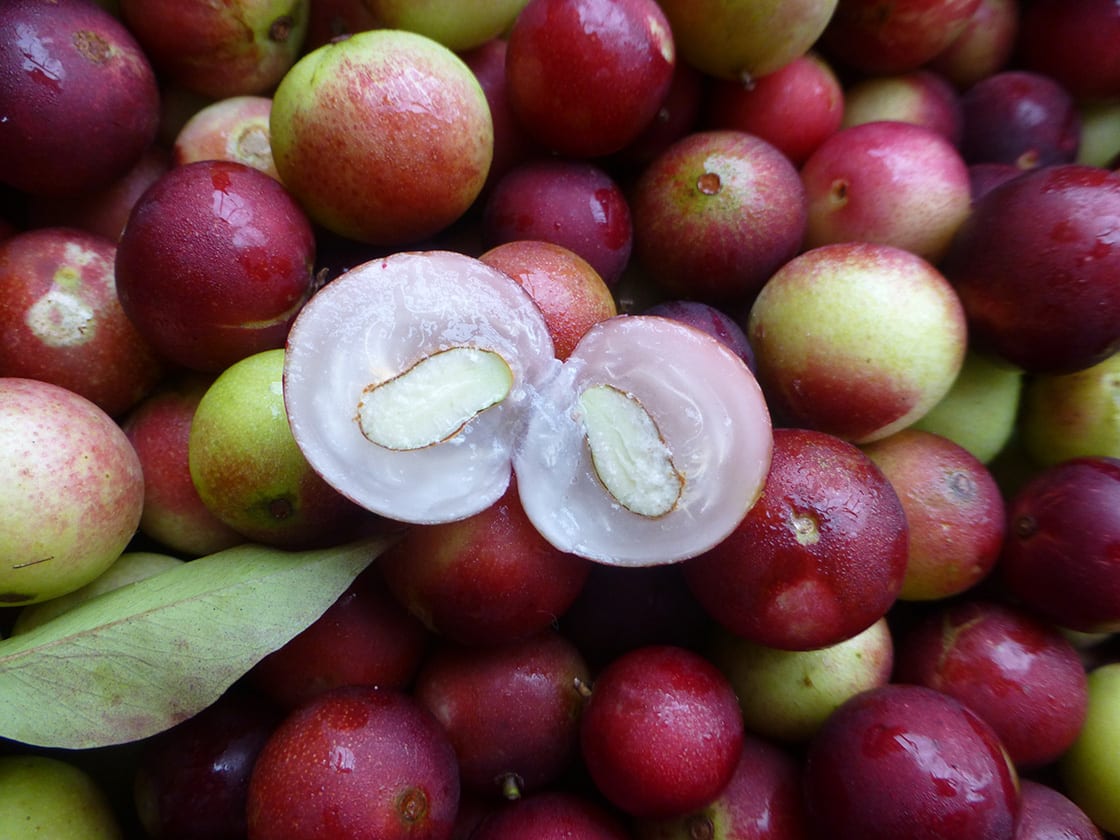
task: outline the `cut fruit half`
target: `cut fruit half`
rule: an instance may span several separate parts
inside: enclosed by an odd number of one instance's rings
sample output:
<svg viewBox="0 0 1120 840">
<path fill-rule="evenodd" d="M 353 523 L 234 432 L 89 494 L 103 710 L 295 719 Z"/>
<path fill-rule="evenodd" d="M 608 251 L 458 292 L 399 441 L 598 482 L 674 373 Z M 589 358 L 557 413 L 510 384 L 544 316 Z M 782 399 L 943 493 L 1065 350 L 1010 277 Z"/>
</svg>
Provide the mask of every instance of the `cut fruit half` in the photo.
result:
<svg viewBox="0 0 1120 840">
<path fill-rule="evenodd" d="M 772 445 L 771 420 L 761 389 L 745 363 L 715 338 L 687 325 L 661 316 L 620 315 L 592 327 L 530 408 L 524 437 L 513 458 L 522 505 L 533 524 L 556 547 L 606 564 L 639 566 L 675 562 L 706 552 L 732 532 L 760 496 L 769 468 Z"/>
<path fill-rule="evenodd" d="M 342 494 L 379 515 L 410 523 L 448 522 L 478 513 L 500 498 L 510 480 L 512 451 L 520 437 L 524 411 L 538 389 L 559 367 L 543 316 L 525 291 L 507 275 L 471 257 L 448 251 L 404 252 L 357 266 L 329 283 L 303 307 L 289 334 L 285 359 L 284 386 L 285 405 L 294 437 L 311 466 Z"/>
</svg>

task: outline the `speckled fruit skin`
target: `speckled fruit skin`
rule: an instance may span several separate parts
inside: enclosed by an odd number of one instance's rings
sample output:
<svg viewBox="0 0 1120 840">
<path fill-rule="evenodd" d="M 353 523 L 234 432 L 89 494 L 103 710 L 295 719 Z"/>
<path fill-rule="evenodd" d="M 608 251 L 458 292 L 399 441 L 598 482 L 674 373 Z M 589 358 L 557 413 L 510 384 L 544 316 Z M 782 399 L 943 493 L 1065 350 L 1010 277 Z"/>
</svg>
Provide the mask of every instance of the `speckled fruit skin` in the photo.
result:
<svg viewBox="0 0 1120 840">
<path fill-rule="evenodd" d="M 188 369 L 216 373 L 254 353 L 283 346 L 291 323 L 311 292 L 316 240 L 306 214 L 276 180 L 253 168 L 237 162 L 208 160 L 174 167 L 148 188 L 135 205 L 117 247 L 116 268 L 117 291 L 122 306 L 139 331 L 164 358 Z"/>
<path fill-rule="evenodd" d="M 774 271 L 798 252 L 805 234 L 808 206 L 804 187 L 793 164 L 774 146 L 756 136 L 736 131 L 694 132 L 671 145 L 646 168 L 632 191 L 631 209 L 634 220 L 634 252 L 643 267 L 666 294 L 714 302 L 741 302 L 751 300 Z"/>
<path fill-rule="evenodd" d="M 111 239 L 75 229 L 54 227 L 30 229 L 0 243 L 0 285 L 5 290 L 0 302 L 0 332 L 4 337 L 0 352 L 0 376 L 16 376 L 52 382 L 88 398 L 116 419 L 154 389 L 164 374 L 164 364 L 123 311 L 118 298 L 114 274 L 116 247 Z"/>
<path fill-rule="evenodd" d="M 273 732 L 259 754 L 250 778 L 248 797 L 248 840 L 336 840 L 342 836 L 354 840 L 450 840 L 460 795 L 458 767 L 452 745 L 437 720 L 405 692 L 368 686 L 351 686 L 328 691 L 290 713 Z"/>
<path fill-rule="evenodd" d="M 920 686 L 888 685 L 853 697 L 835 712 L 808 746 L 804 775 L 806 802 L 812 830 L 837 840 L 883 840 L 904 837 L 920 840 L 980 838 L 987 840 L 1012 840 L 1018 807 L 1017 775 L 990 726 L 969 709 L 945 694 Z"/>
<path fill-rule="evenodd" d="M 910 425 L 937 404 L 952 385 L 963 362 L 967 342 L 964 311 L 952 287 L 938 270 L 915 254 L 892 246 L 867 243 L 837 243 L 805 251 L 785 264 L 769 279 L 751 308 L 746 331 L 756 355 L 759 378 L 778 423 L 821 430 L 858 443 L 870 442 Z"/>
<path fill-rule="evenodd" d="M 274 160 L 282 180 L 316 222 L 345 237 L 381 246 L 403 245 L 433 235 L 457 220 L 471 205 L 483 187 L 493 156 L 493 126 L 486 97 L 476 77 L 458 56 L 431 39 L 413 33 L 385 29 L 365 31 L 327 44 L 300 58 L 274 92 L 269 125 Z"/>
<path fill-rule="evenodd" d="M 648 645 L 620 655 L 598 673 L 580 723 L 580 750 L 595 787 L 620 810 L 634 817 L 658 819 L 676 817 L 710 803 L 731 780 L 740 759 L 744 737 L 742 717 L 733 689 L 724 675 L 709 661 L 691 650 L 670 645 Z"/>
<path fill-rule="evenodd" d="M 900 597 L 909 600 L 937 600 L 962 593 L 984 580 L 996 565 L 1006 530 L 1005 502 L 994 476 L 973 454 L 947 438 L 930 432 L 909 428 L 864 446 L 864 450 L 892 483 L 902 502 L 909 528 L 909 547 L 907 569 Z"/>
<path fill-rule="evenodd" d="M 998 356 L 1031 373 L 1062 373 L 1087 368 L 1120 350 L 1120 286 L 1113 281 L 1120 269 L 1120 249 L 1115 246 L 1120 230 L 1120 175 L 1104 169 L 1072 163 L 1040 168 L 1019 176 L 983 194 L 960 229 L 940 268 L 952 282 L 967 313 L 970 339 L 975 347 Z"/>
<path fill-rule="evenodd" d="M 0 180 L 32 194 L 74 195 L 109 184 L 132 166 L 156 136 L 159 114 L 159 93 L 154 72 L 135 39 L 120 21 L 95 4 L 73 0 L 9 0 L 0 7 L 0 30 L 9 33 L 0 46 L 0 74 L 4 79 L 4 119 L 0 124 Z"/>
<path fill-rule="evenodd" d="M 725 629 L 758 643 L 787 650 L 808 650 L 834 644 L 857 635 L 882 617 L 894 602 L 902 584 L 907 554 L 907 526 L 902 505 L 885 476 L 859 448 L 834 436 L 809 430 L 775 428 L 772 462 L 762 496 L 731 535 L 710 551 L 686 562 L 685 579 L 700 603 Z"/>
<path fill-rule="evenodd" d="M 143 502 L 143 477 L 138 457 L 120 427 L 90 401 L 58 386 L 35 380 L 9 377 L 0 379 L 0 473 L 4 502 L 0 509 L 0 604 L 13 605 L 34 603 L 78 589 L 98 576 L 118 558 L 136 531 Z"/>
<path fill-rule="evenodd" d="M 119 0 L 121 17 L 132 31 L 163 77 L 171 80 L 178 86 L 211 99 L 250 94 L 267 94 L 291 66 L 302 50 L 308 27 L 310 0 L 226 0 L 220 3 L 183 3 L 178 0 Z"/>
</svg>

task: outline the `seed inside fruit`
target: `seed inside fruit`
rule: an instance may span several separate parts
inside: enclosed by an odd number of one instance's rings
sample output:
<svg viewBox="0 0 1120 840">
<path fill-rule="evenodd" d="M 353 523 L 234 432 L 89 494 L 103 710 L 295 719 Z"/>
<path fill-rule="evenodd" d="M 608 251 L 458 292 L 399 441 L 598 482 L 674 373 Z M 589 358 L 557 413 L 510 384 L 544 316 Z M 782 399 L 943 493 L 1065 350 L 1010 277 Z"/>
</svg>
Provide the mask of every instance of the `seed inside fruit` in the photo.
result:
<svg viewBox="0 0 1120 840">
<path fill-rule="evenodd" d="M 373 443 L 392 450 L 415 450 L 448 440 L 456 435 L 478 414 L 503 401 L 513 388 L 513 372 L 501 354 L 488 350 L 461 345 L 429 355 L 393 378 L 366 388 L 358 405 L 357 421 L 364 436 Z"/>
<path fill-rule="evenodd" d="M 609 385 L 595 385 L 583 390 L 579 399 L 587 442 L 596 474 L 609 493 L 625 508 L 642 516 L 659 517 L 672 511 L 681 495 L 685 481 L 673 464 L 671 453 L 653 419 L 635 397 Z"/>
</svg>

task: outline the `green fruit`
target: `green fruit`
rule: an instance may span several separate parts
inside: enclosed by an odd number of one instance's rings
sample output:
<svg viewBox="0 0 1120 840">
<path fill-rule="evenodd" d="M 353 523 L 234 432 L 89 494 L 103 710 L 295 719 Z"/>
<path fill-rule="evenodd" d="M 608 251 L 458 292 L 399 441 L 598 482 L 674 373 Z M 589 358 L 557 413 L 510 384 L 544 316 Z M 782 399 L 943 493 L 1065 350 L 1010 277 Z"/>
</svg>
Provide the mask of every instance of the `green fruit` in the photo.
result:
<svg viewBox="0 0 1120 840">
<path fill-rule="evenodd" d="M 7 755 L 0 758 L 0 832 L 6 840 L 31 840 L 35 838 L 66 838 L 70 840 L 119 840 L 123 833 L 105 794 L 85 771 L 63 760 L 40 755 Z"/>
<path fill-rule="evenodd" d="M 1076 741 L 1060 760 L 1060 769 L 1069 797 L 1103 830 L 1113 834 L 1120 833 L 1120 769 L 1120 662 L 1097 667 L 1088 676 L 1088 709 L 1082 729 Z"/>
</svg>

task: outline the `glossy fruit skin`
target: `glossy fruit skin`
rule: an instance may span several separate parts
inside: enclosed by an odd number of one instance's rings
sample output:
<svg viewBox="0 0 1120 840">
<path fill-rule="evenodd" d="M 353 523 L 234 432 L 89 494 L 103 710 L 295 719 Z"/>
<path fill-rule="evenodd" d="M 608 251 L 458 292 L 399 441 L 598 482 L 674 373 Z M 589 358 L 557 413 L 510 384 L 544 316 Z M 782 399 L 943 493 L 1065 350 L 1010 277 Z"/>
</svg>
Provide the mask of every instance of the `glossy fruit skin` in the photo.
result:
<svg viewBox="0 0 1120 840">
<path fill-rule="evenodd" d="M 707 804 L 730 781 L 740 757 L 744 735 L 742 719 L 732 686 L 715 666 L 698 654 L 675 646 L 652 645 L 627 652 L 608 664 L 598 675 L 581 719 L 580 746 L 588 771 L 597 788 L 612 804 L 634 817 L 663 818 L 677 816 Z"/>
<path fill-rule="evenodd" d="M 534 840 L 630 840 L 631 836 L 622 818 L 616 813 L 592 798 L 564 790 L 549 790 L 514 801 L 492 811 L 469 836 L 471 840 L 523 840 L 530 837 Z"/>
<path fill-rule="evenodd" d="M 1003 583 L 1012 595 L 1060 626 L 1086 632 L 1109 632 L 1120 629 L 1120 540 L 1116 537 L 1120 522 L 1117 494 L 1120 490 L 1120 460 L 1106 457 L 1084 457 L 1065 461 L 1035 473 L 1016 493 L 1008 505 L 1009 530 L 998 568 Z"/>
<path fill-rule="evenodd" d="M 702 606 L 726 629 L 758 643 L 787 650 L 807 650 L 837 643 L 867 628 L 885 614 L 901 589 L 907 556 L 907 526 L 900 500 L 884 475 L 861 450 L 835 436 L 808 430 L 775 428 L 771 468 L 761 497 L 730 536 L 706 553 L 686 562 L 685 579 Z"/>
<path fill-rule="evenodd" d="M 257 695 L 234 688 L 210 706 L 185 721 L 146 740 L 141 750 L 134 778 L 134 799 L 138 817 L 150 836 L 162 840 L 238 840 L 245 836 L 247 791 L 252 768 L 260 751 L 280 719 L 278 711 Z"/>
<path fill-rule="evenodd" d="M 805 190 L 792 163 L 773 145 L 755 136 L 735 131 L 693 132 L 670 146 L 646 168 L 632 190 L 631 209 L 634 221 L 634 254 L 644 269 L 665 294 L 713 302 L 731 302 L 739 305 L 753 298 L 769 277 L 799 250 L 805 233 L 808 207 Z"/>
<path fill-rule="evenodd" d="M 1058 758 L 1072 744 L 1084 721 L 1087 705 L 1087 687 L 1084 667 L 1073 644 L 1051 624 L 1022 609 L 976 598 L 953 603 L 925 615 L 917 624 L 899 635 L 894 681 L 924 685 L 953 696 L 984 718 L 998 735 L 1010 758 L 1021 771 L 1039 768 Z"/>
<path fill-rule="evenodd" d="M 883 840 L 904 837 L 920 840 L 978 838 L 1005 840 L 1012 838 L 1018 807 L 1017 777 L 992 729 L 972 711 L 947 695 L 920 686 L 888 685 L 856 696 L 839 708 L 809 744 L 805 768 L 805 793 L 810 822 L 814 830 L 837 840 Z"/>
<path fill-rule="evenodd" d="M 1068 91 L 1049 76 L 1024 70 L 1005 70 L 980 80 L 960 95 L 963 124 L 960 142 L 961 153 L 968 164 L 1003 163 L 1026 169 L 1074 162 L 1080 145 L 1081 121 L 1076 102 Z"/>
<path fill-rule="evenodd" d="M 248 838 L 252 840 L 336 840 L 340 837 L 366 840 L 449 840 L 459 804 L 459 777 L 454 751 L 438 721 L 404 692 L 359 685 L 328 691 L 290 713 L 275 729 L 258 756 L 251 775 L 248 796 Z"/>
<path fill-rule="evenodd" d="M 957 233 L 940 267 L 956 290 L 965 309 L 972 346 L 1002 358 L 1031 373 L 1072 372 L 1102 361 L 1120 348 L 1120 288 L 1113 281 L 1120 264 L 1120 251 L 1114 244 L 1120 224 L 1120 176 L 1105 169 L 1075 164 L 1042 167 L 1013 178 L 980 197 Z"/>
<path fill-rule="evenodd" d="M 531 0 L 516 18 L 509 35 L 506 71 L 511 106 L 523 127 L 544 147 L 566 157 L 587 158 L 613 154 L 635 139 L 653 118 L 668 92 L 677 58 L 670 26 L 658 4 L 652 0 Z"/>
<path fill-rule="evenodd" d="M 1014 840 L 1102 840 L 1103 835 L 1098 827 L 1093 824 L 1084 811 L 1065 795 L 1054 787 L 1028 778 L 1020 780 L 1021 798 L 1020 814 Z"/>
<path fill-rule="evenodd" d="M 117 248 L 116 266 L 118 294 L 126 314 L 155 349 L 169 361 L 196 371 L 217 372 L 254 353 L 283 346 L 291 322 L 311 292 L 315 242 L 312 226 L 301 208 L 276 180 L 244 164 L 227 161 L 202 161 L 170 169 L 145 192 L 134 208 Z"/>
<path fill-rule="evenodd" d="M 132 34 L 114 17 L 96 4 L 74 0 L 9 0 L 0 9 L 0 30 L 12 34 L 0 46 L 0 73 L 5 112 L 0 127 L 0 180 L 28 193 L 42 195 L 74 195 L 107 185 L 126 172 L 155 138 L 159 119 L 159 93 L 153 69 Z"/>
<path fill-rule="evenodd" d="M 550 628 L 531 637 L 502 644 L 469 647 L 445 643 L 435 646 L 416 676 L 412 694 L 443 724 L 456 750 L 463 787 L 488 798 L 521 796 L 548 789 L 573 765 L 577 755 L 580 716 L 591 679 L 589 668 L 574 644 Z"/>
</svg>

